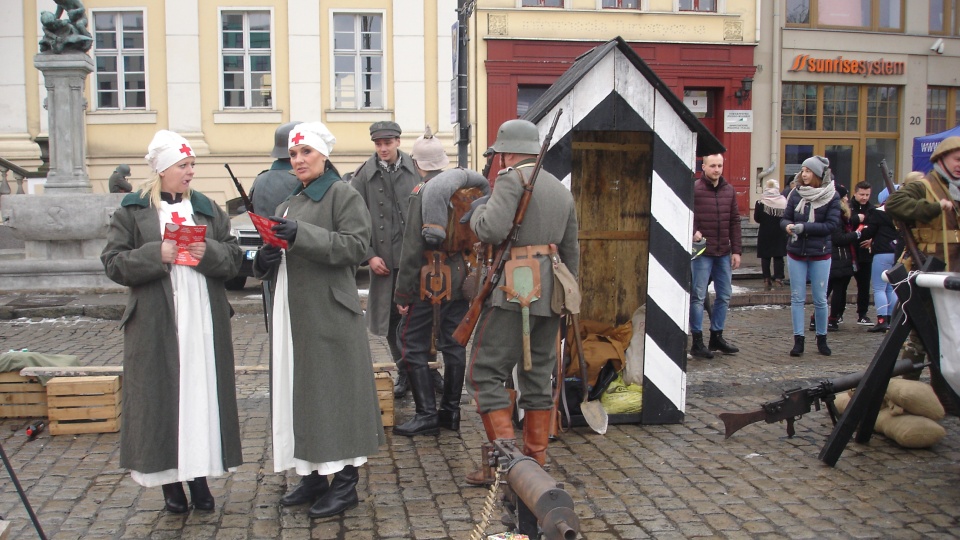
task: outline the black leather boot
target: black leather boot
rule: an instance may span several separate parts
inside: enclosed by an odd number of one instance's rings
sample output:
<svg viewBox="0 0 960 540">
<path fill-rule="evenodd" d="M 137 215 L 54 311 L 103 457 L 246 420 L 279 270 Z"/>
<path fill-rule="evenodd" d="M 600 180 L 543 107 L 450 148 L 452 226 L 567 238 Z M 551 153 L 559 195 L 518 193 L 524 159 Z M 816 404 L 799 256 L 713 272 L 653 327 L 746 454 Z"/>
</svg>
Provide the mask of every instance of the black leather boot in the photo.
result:
<svg viewBox="0 0 960 540">
<path fill-rule="evenodd" d="M 723 339 L 723 331 L 712 331 L 711 329 L 709 343 L 708 347 L 710 351 L 719 351 L 725 354 L 733 354 L 739 352 L 739 348 L 731 345 Z"/>
<path fill-rule="evenodd" d="M 438 412 L 438 423 L 440 427 L 453 431 L 459 431 L 460 423 L 460 405 L 464 381 L 465 367 L 465 362 L 463 363 L 446 363 L 444 370 L 444 382 L 443 393 Z"/>
<path fill-rule="evenodd" d="M 300 481 L 296 487 L 281 497 L 280 502 L 282 506 L 294 506 L 308 503 L 312 503 L 325 493 L 329 487 L 328 477 L 319 475 L 318 471 L 313 471 L 310 475 L 302 476 Z"/>
<path fill-rule="evenodd" d="M 802 355 L 804 351 L 804 344 L 805 338 L 801 335 L 794 335 L 794 347 L 790 352 L 790 356 L 798 357 Z"/>
<path fill-rule="evenodd" d="M 394 385 L 393 393 L 395 398 L 398 399 L 403 398 L 410 389 L 409 381 L 405 367 L 398 367 L 398 375 Z"/>
<path fill-rule="evenodd" d="M 174 482 L 176 483 L 163 484 L 162 489 L 164 496 L 166 510 L 171 513 L 179 514 L 186 513 L 189 509 L 188 503 L 182 482 Z"/>
<path fill-rule="evenodd" d="M 186 481 L 190 492 L 190 497 L 195 509 L 199 510 L 210 511 L 215 508 L 215 500 L 210 491 L 207 482 L 206 477 L 198 477 L 193 480 Z"/>
<path fill-rule="evenodd" d="M 878 316 L 875 326 L 871 327 L 867 331 L 872 333 L 883 332 L 888 331 L 889 327 L 889 316 Z"/>
<path fill-rule="evenodd" d="M 818 351 L 821 355 L 829 356 L 833 353 L 827 344 L 827 335 L 817 335 L 816 340 Z"/>
<path fill-rule="evenodd" d="M 356 506 L 359 501 L 356 489 L 359 479 L 359 470 L 353 466 L 347 466 L 342 470 L 336 473 L 330 486 L 326 493 L 309 509 L 308 514 L 311 518 L 322 518 L 340 514 Z"/>
<path fill-rule="evenodd" d="M 430 372 L 431 379 L 433 386 L 434 392 L 438 395 L 442 395 L 444 390 L 444 376 L 440 373 L 438 369 L 431 369 Z"/>
<path fill-rule="evenodd" d="M 417 435 L 435 435 L 439 433 L 438 418 L 436 406 L 436 398 L 431 379 L 430 371 L 425 365 L 409 370 L 408 376 L 410 381 L 415 402 L 415 416 L 404 423 L 394 426 L 393 434 L 411 437 Z"/>
<path fill-rule="evenodd" d="M 692 341 L 690 353 L 692 356 L 708 359 L 714 358 L 714 354 L 704 345 L 702 332 L 692 332 Z"/>
</svg>

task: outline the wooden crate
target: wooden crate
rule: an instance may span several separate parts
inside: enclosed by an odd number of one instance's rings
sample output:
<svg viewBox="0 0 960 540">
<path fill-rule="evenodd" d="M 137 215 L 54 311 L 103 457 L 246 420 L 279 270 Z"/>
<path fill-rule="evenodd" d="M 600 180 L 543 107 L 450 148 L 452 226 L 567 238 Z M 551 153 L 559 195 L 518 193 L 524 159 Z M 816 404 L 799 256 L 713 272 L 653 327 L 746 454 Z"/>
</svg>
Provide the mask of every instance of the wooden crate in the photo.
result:
<svg viewBox="0 0 960 540">
<path fill-rule="evenodd" d="M 51 435 L 118 432 L 121 426 L 121 400 L 122 392 L 120 376 L 107 376 L 55 377 L 47 383 L 49 426 Z"/>
<path fill-rule="evenodd" d="M 394 425 L 394 409 L 393 380 L 389 372 L 381 371 L 375 373 L 375 382 L 380 406 L 382 423 L 384 427 L 390 427 Z"/>
<path fill-rule="evenodd" d="M 0 372 L 0 418 L 46 418 L 48 408 L 46 390 L 36 377 L 24 377 L 19 375 L 18 371 Z"/>
</svg>

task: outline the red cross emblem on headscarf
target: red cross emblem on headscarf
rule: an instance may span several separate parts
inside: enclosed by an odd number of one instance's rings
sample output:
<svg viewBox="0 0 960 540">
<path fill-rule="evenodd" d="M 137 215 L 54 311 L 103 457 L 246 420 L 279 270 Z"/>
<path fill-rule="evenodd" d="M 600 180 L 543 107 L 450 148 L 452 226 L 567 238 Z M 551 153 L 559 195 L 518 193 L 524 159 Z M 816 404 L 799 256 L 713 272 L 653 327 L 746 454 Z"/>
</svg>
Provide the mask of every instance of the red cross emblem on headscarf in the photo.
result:
<svg viewBox="0 0 960 540">
<path fill-rule="evenodd" d="M 299 145 L 302 140 L 304 140 L 304 136 L 300 133 L 298 132 L 292 137 L 291 142 L 295 145 Z"/>
<path fill-rule="evenodd" d="M 184 143 L 179 150 L 179 151 L 187 156 L 192 156 L 191 149 L 188 145 Z"/>
</svg>

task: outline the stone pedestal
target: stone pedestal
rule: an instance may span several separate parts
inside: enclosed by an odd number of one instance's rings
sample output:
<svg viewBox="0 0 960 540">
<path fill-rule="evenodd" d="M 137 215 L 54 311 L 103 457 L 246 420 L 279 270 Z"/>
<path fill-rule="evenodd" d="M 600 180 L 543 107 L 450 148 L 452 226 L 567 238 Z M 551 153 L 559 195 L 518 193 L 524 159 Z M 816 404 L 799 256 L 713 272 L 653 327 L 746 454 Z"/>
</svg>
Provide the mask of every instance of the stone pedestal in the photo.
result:
<svg viewBox="0 0 960 540">
<path fill-rule="evenodd" d="M 86 150 L 84 113 L 87 105 L 84 96 L 85 79 L 94 69 L 93 59 L 87 54 L 76 52 L 63 54 L 39 54 L 34 56 L 34 66 L 42 72 L 47 95 L 45 106 L 48 112 L 49 124 L 50 167 L 44 190 L 48 193 L 92 193 L 86 166 Z"/>
<path fill-rule="evenodd" d="M 84 53 L 39 54 L 34 57 L 34 64 L 43 74 L 48 95 L 45 104 L 49 118 L 50 164 L 43 195 L 6 195 L 0 198 L 0 211 L 4 223 L 25 245 L 23 259 L 0 259 L 0 290 L 16 290 L 48 292 L 74 290 L 115 290 L 123 288 L 106 278 L 99 256 L 106 242 L 106 235 L 110 221 L 124 194 L 93 194 L 86 168 L 86 154 L 84 112 L 86 104 L 83 94 L 85 77 L 94 70 L 91 57 Z"/>
</svg>

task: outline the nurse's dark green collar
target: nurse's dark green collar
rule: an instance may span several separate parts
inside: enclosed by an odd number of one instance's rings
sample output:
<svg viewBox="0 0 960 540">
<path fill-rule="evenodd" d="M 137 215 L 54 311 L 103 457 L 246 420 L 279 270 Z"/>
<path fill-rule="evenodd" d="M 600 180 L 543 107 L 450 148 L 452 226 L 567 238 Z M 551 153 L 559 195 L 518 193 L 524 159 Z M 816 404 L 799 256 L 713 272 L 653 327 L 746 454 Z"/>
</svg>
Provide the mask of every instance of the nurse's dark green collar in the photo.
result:
<svg viewBox="0 0 960 540">
<path fill-rule="evenodd" d="M 302 192 L 316 202 L 320 201 L 323 198 L 327 191 L 335 182 L 340 180 L 340 176 L 332 170 L 328 170 L 320 177 L 309 184 L 306 188 L 299 185 L 292 195 L 296 195 Z"/>
<path fill-rule="evenodd" d="M 192 190 L 190 200 L 195 212 L 211 217 L 215 217 L 213 206 L 213 202 L 203 194 L 197 191 Z M 121 202 L 121 206 L 131 206 L 150 207 L 149 195 L 140 191 L 137 191 L 126 195 Z"/>
</svg>

